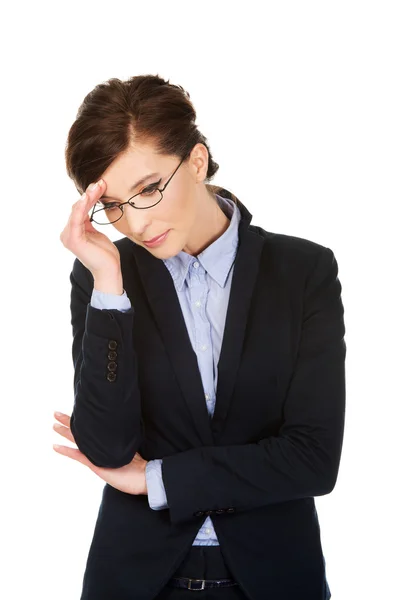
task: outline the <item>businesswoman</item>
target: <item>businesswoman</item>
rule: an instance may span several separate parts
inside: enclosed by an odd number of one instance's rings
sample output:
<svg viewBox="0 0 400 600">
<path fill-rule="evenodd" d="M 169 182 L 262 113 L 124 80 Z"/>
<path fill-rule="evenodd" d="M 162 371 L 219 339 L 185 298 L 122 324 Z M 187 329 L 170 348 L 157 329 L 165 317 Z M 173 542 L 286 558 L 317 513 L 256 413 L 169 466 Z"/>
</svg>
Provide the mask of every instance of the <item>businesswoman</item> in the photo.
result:
<svg viewBox="0 0 400 600">
<path fill-rule="evenodd" d="M 74 401 L 72 415 L 56 415 L 58 433 L 78 447 L 61 446 L 55 450 L 88 466 L 105 484 L 83 578 L 81 600 L 137 600 L 189 598 L 195 590 L 205 599 L 329 600 L 330 595 L 314 497 L 330 493 L 336 484 L 341 454 L 345 412 L 345 330 L 337 261 L 331 249 L 307 239 L 271 232 L 251 223 L 252 215 L 244 203 L 226 189 L 209 183 L 219 168 L 195 123 L 196 111 L 183 88 L 152 74 L 122 80 L 112 79 L 95 87 L 85 98 L 69 131 L 66 153 L 67 170 L 82 198 L 74 204 L 60 239 L 75 256 L 71 272 L 71 322 L 73 331 Z M 113 225 L 123 236 L 113 243 L 107 235 Z"/>
</svg>

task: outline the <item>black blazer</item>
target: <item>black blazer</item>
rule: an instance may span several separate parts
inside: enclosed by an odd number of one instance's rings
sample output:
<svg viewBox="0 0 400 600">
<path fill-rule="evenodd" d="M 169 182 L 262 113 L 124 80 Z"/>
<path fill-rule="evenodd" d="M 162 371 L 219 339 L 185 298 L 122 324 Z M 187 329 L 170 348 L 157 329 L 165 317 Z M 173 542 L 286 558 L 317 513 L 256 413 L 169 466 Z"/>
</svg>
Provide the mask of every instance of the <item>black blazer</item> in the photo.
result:
<svg viewBox="0 0 400 600">
<path fill-rule="evenodd" d="M 186 556 L 206 515 L 211 515 L 226 564 L 251 600 L 326 600 L 325 564 L 314 497 L 331 493 L 336 483 L 341 455 L 345 417 L 345 329 L 337 262 L 331 249 L 302 238 L 270 232 L 251 224 L 252 213 L 224 187 L 208 186 L 221 195 L 236 200 L 240 210 L 239 240 L 218 371 L 218 386 L 214 416 L 210 417 L 205 403 L 200 373 L 170 273 L 162 261 L 125 237 L 115 242 L 120 252 L 123 284 L 134 308 L 125 313 L 117 310 L 99 310 L 89 305 L 94 283 L 91 273 L 75 258 L 70 278 L 75 398 L 70 427 L 80 450 L 97 466 L 117 468 L 129 463 L 137 451 L 147 460 L 163 458 L 162 472 L 169 508 L 157 511 L 150 508 L 147 495 L 129 495 L 105 484 L 83 580 L 82 600 L 150 600 L 158 594 Z"/>
</svg>

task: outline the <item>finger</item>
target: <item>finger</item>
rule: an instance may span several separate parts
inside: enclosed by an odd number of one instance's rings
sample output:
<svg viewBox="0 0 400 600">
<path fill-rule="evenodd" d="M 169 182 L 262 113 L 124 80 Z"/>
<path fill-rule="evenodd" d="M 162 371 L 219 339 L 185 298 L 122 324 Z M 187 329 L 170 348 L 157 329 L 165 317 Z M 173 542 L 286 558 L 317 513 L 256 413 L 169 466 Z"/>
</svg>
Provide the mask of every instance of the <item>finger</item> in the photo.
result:
<svg viewBox="0 0 400 600">
<path fill-rule="evenodd" d="M 55 413 L 54 411 L 54 416 L 59 422 L 68 427 L 70 427 L 70 416 L 66 414 L 56 411 Z"/>
<path fill-rule="evenodd" d="M 53 428 L 56 432 L 64 437 L 73 443 L 75 443 L 75 439 L 74 438 L 69 427 L 65 427 L 58 423 L 53 424 Z"/>
<path fill-rule="evenodd" d="M 97 184 L 95 188 L 90 189 L 90 186 L 86 189 L 84 197 L 80 199 L 72 205 L 72 209 L 67 224 L 60 237 L 62 238 L 66 235 L 81 233 L 83 224 L 89 219 L 88 212 L 95 204 L 104 192 L 105 185 L 101 179 Z"/>
<path fill-rule="evenodd" d="M 99 180 L 91 190 L 89 185 L 85 191 L 85 196 L 80 199 L 73 208 L 68 221 L 68 235 L 78 239 L 83 235 L 85 230 L 93 233 L 97 233 L 90 220 L 89 212 L 92 215 L 92 210 L 104 192 L 105 188 L 102 180 Z"/>
<path fill-rule="evenodd" d="M 75 210 L 72 211 L 71 216 L 72 217 L 77 213 L 80 218 L 88 212 L 100 198 L 104 192 L 104 184 L 102 179 L 94 184 L 89 185 L 84 194 L 77 202 L 75 206 Z M 92 185 L 96 187 L 91 188 Z"/>
<path fill-rule="evenodd" d="M 77 449 L 71 448 L 67 446 L 63 446 L 54 444 L 53 449 L 60 454 L 62 454 L 79 462 L 90 468 L 94 466 L 84 454 Z"/>
<path fill-rule="evenodd" d="M 98 233 L 92 224 L 88 213 L 98 201 L 105 191 L 107 186 L 104 180 L 100 179 L 96 184 L 96 186 L 90 189 L 90 184 L 81 198 L 72 205 L 72 209 L 65 227 L 60 235 L 60 238 L 64 245 L 69 244 L 68 240 L 81 237 L 84 231 L 86 230 L 92 233 Z"/>
</svg>

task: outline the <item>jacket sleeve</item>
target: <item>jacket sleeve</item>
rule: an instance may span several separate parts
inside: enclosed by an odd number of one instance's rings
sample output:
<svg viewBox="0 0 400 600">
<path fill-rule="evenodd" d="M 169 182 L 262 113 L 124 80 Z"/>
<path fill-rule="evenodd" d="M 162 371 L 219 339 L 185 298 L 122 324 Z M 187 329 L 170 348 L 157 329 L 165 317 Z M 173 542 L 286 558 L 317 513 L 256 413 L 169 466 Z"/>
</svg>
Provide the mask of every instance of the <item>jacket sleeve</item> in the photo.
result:
<svg viewBox="0 0 400 600">
<path fill-rule="evenodd" d="M 162 459 L 155 459 L 147 462 L 145 472 L 146 482 L 148 493 L 148 502 L 150 507 L 154 510 L 159 510 L 168 508 L 166 501 L 165 489 L 162 480 L 161 469 Z M 106 293 L 93 289 L 91 300 L 91 305 L 101 309 L 117 309 L 126 312 L 131 308 L 131 303 L 124 289 L 123 294 L 119 295 L 111 293 Z"/>
<path fill-rule="evenodd" d="M 228 514 L 256 509 L 266 505 L 331 493 L 336 483 L 341 455 L 345 417 L 345 359 L 346 353 L 344 316 L 337 262 L 332 251 L 324 247 L 318 255 L 305 287 L 301 338 L 295 366 L 283 407 L 284 420 L 277 436 L 271 436 L 250 444 L 200 447 L 162 458 L 162 474 L 172 523 L 178 524 L 208 515 Z"/>
<path fill-rule="evenodd" d="M 168 508 L 166 501 L 165 489 L 162 480 L 161 469 L 162 459 L 155 459 L 147 462 L 145 472 L 146 482 L 148 493 L 148 502 L 150 507 L 154 510 L 159 510 Z M 93 289 L 91 300 L 91 305 L 101 309 L 117 309 L 125 312 L 131 307 L 131 303 L 124 289 L 122 295 L 110 293 L 106 293 Z"/>
<path fill-rule="evenodd" d="M 93 276 L 76 257 L 70 276 L 71 286 L 71 322 L 73 335 L 72 352 L 74 371 L 74 404 L 70 420 L 70 428 L 78 448 L 93 464 L 100 467 L 117 468 L 129 463 L 133 458 L 139 447 L 143 436 L 141 413 L 140 394 L 137 377 L 137 358 L 134 350 L 132 332 L 134 317 L 134 307 L 124 311 L 116 309 L 99 309 L 91 305 L 91 295 L 93 291 Z"/>
</svg>

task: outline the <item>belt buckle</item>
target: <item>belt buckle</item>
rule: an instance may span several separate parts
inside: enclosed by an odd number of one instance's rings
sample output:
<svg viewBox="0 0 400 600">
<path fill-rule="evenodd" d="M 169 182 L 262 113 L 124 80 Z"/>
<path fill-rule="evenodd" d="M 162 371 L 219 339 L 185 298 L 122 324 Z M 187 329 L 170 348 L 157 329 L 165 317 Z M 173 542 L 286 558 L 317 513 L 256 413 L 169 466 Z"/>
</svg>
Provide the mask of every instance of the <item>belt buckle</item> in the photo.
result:
<svg viewBox="0 0 400 600">
<path fill-rule="evenodd" d="M 189 577 L 189 582 L 187 590 L 188 589 L 194 591 L 198 591 L 206 589 L 205 588 L 205 580 L 197 579 L 190 579 Z M 192 588 L 191 585 L 192 582 L 200 582 L 202 583 L 202 587 L 200 588 Z"/>
</svg>

